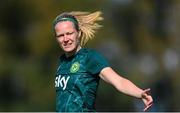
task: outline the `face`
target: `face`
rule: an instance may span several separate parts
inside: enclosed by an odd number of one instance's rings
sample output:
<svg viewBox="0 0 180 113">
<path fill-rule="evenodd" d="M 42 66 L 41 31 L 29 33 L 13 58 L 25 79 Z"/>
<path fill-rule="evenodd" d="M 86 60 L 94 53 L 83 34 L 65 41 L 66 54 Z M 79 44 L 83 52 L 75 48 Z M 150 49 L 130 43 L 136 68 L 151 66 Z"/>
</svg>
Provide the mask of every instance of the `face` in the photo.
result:
<svg viewBox="0 0 180 113">
<path fill-rule="evenodd" d="M 64 52 L 68 54 L 73 54 L 71 53 L 77 52 L 78 48 L 80 48 L 79 41 L 80 38 L 79 33 L 75 28 L 73 23 L 69 21 L 64 21 L 57 23 L 55 27 L 56 37 L 57 40 L 60 46 L 64 51 Z"/>
</svg>

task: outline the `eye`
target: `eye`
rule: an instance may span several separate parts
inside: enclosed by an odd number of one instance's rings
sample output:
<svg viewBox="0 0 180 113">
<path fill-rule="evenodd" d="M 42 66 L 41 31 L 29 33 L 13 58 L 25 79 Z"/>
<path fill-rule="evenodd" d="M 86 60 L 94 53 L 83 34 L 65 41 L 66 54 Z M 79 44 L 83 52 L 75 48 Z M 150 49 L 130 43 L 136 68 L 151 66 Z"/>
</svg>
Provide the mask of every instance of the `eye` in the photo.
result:
<svg viewBox="0 0 180 113">
<path fill-rule="evenodd" d="M 64 36 L 64 34 L 60 34 L 55 36 L 57 37 L 55 38 L 60 38 Z"/>
<path fill-rule="evenodd" d="M 70 35 L 74 34 L 74 32 L 67 32 L 66 35 Z"/>
</svg>

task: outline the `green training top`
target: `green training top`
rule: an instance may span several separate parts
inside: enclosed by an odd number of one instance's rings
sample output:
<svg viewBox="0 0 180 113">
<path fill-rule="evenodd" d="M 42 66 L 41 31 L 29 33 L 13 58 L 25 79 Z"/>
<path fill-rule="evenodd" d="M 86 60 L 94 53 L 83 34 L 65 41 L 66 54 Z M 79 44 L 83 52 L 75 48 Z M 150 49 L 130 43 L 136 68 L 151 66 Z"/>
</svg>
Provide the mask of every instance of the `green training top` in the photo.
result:
<svg viewBox="0 0 180 113">
<path fill-rule="evenodd" d="M 68 58 L 64 55 L 61 56 L 55 79 L 56 97 L 56 111 L 59 112 L 80 112 L 95 111 L 95 103 L 96 93 L 99 82 L 100 77 L 98 76 L 101 70 L 106 67 L 109 67 L 109 65 L 103 56 L 94 50 L 92 49 L 88 49 L 82 48 L 74 55 Z"/>
</svg>

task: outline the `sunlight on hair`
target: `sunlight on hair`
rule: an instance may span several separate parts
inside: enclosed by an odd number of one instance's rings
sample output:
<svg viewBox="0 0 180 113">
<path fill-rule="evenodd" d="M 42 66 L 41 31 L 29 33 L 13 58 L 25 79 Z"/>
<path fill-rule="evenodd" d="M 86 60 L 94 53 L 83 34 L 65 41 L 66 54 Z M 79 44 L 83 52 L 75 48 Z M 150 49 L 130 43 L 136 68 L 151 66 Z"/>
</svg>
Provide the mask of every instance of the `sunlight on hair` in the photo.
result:
<svg viewBox="0 0 180 113">
<path fill-rule="evenodd" d="M 93 39 L 96 31 L 98 29 L 103 26 L 97 23 L 97 21 L 99 21 L 103 20 L 103 19 L 102 15 L 101 17 L 102 13 L 103 12 L 97 11 L 93 13 L 87 12 L 75 11 L 71 11 L 73 12 L 68 13 L 74 16 L 77 20 L 79 24 L 79 28 L 82 33 L 81 42 L 80 41 L 81 46 L 83 46 L 87 43 L 89 39 Z"/>
</svg>

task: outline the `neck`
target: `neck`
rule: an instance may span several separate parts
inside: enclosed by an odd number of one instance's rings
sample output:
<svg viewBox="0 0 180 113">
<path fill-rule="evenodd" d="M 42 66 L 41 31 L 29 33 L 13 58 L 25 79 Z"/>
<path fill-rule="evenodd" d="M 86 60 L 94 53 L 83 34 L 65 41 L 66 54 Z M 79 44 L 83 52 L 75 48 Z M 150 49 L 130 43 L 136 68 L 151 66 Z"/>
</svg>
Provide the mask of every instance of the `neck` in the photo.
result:
<svg viewBox="0 0 180 113">
<path fill-rule="evenodd" d="M 71 52 L 67 53 L 65 53 L 66 57 L 70 57 L 78 52 L 82 47 L 80 46 L 79 45 L 76 49 Z"/>
</svg>

